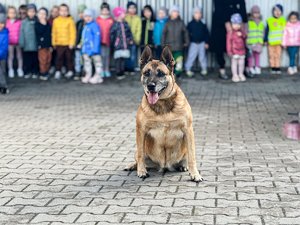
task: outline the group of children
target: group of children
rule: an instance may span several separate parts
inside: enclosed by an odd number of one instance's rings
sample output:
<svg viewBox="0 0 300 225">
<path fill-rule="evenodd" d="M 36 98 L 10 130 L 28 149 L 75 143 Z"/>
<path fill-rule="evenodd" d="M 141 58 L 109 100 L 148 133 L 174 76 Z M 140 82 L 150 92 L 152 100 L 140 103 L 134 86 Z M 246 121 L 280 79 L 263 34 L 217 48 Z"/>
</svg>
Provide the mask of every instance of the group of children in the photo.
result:
<svg viewBox="0 0 300 225">
<path fill-rule="evenodd" d="M 84 83 L 98 84 L 103 82 L 103 78 L 110 77 L 110 53 L 113 52 L 113 56 L 117 78 L 120 79 L 124 78 L 126 72 L 133 75 L 137 65 L 138 45 L 142 49 L 147 45 L 152 45 L 155 57 L 159 58 L 164 45 L 171 46 L 174 59 L 176 63 L 174 72 L 179 77 L 184 67 L 188 76 L 193 76 L 192 67 L 197 57 L 201 66 L 201 75 L 207 75 L 207 58 L 206 53 L 209 48 L 209 31 L 202 19 L 202 7 L 194 7 L 193 12 L 193 18 L 186 27 L 180 16 L 179 6 L 174 5 L 168 11 L 164 6 L 159 9 L 156 17 L 150 5 L 143 6 L 142 17 L 138 16 L 136 3 L 129 1 L 127 5 L 127 10 L 122 7 L 116 7 L 111 12 L 109 3 L 103 2 L 100 7 L 100 14 L 97 18 L 93 9 L 89 9 L 84 5 L 78 5 L 78 13 L 79 19 L 76 24 L 70 14 L 68 5 L 64 4 L 52 8 L 50 14 L 45 7 L 37 9 L 35 4 L 21 5 L 18 10 L 12 6 L 8 6 L 6 12 L 0 10 L 0 93 L 7 93 L 8 91 L 4 74 L 7 66 L 9 78 L 13 78 L 17 73 L 17 77 L 48 79 L 53 72 L 55 79 L 61 79 L 62 75 L 69 79 L 73 78 Z M 287 71 L 290 75 L 297 73 L 296 57 L 298 53 L 300 44 L 300 29 L 299 14 L 291 11 L 287 23 L 283 15 L 283 7 L 278 3 L 273 9 L 273 16 L 267 20 L 267 26 L 265 26 L 258 5 L 251 8 L 248 24 L 244 24 L 240 14 L 235 14 L 231 16 L 230 26 L 227 26 L 227 53 L 231 58 L 232 80 L 236 82 L 247 80 L 244 74 L 246 63 L 248 72 L 255 74 L 260 74 L 260 55 L 264 44 L 268 44 L 270 66 L 272 73 L 280 73 L 280 66 L 282 47 L 287 48 L 290 59 L 290 66 Z M 185 48 L 189 48 L 186 62 L 184 63 L 183 57 Z"/>
</svg>

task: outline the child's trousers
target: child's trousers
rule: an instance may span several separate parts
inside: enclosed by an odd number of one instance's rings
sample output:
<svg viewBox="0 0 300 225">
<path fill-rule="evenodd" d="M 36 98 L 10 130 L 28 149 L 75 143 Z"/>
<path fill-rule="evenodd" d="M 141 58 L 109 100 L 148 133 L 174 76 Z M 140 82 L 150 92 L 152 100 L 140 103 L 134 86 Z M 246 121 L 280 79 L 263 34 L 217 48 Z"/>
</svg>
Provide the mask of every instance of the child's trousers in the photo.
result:
<svg viewBox="0 0 300 225">
<path fill-rule="evenodd" d="M 103 63 L 103 70 L 106 72 L 110 71 L 109 70 L 110 64 L 110 47 L 105 45 L 102 45 L 101 48 L 101 55 Z"/>
<path fill-rule="evenodd" d="M 49 71 L 51 65 L 52 53 L 50 49 L 51 48 L 42 48 L 38 50 L 38 56 L 40 72 L 43 75 L 47 74 Z"/>
<path fill-rule="evenodd" d="M 74 62 L 73 53 L 73 49 L 70 49 L 69 46 L 57 46 L 56 49 L 56 70 L 60 72 L 64 64 L 64 62 L 66 62 L 66 66 L 68 71 L 74 71 Z"/>
<path fill-rule="evenodd" d="M 116 60 L 115 58 L 115 63 L 116 71 L 117 75 L 124 75 L 121 73 L 124 73 L 125 69 L 125 60 L 127 59 L 123 58 L 117 58 Z"/>
<path fill-rule="evenodd" d="M 234 76 L 239 75 L 239 76 L 244 74 L 245 64 L 245 56 L 243 55 L 233 55 L 231 59 L 231 65 L 232 75 Z"/>
<path fill-rule="evenodd" d="M 93 64 L 95 68 L 95 75 L 97 75 L 101 76 L 101 74 L 103 70 L 101 56 L 99 55 L 87 56 L 89 55 L 85 54 L 83 55 L 84 63 L 84 69 L 86 73 L 87 76 L 92 76 L 93 70 Z"/>
<path fill-rule="evenodd" d="M 172 54 L 176 64 L 175 65 L 175 69 L 174 71 L 176 76 L 180 76 L 182 72 L 183 68 L 183 52 L 181 51 L 172 51 Z"/>
<path fill-rule="evenodd" d="M 295 67 L 296 65 L 296 58 L 299 51 L 299 47 L 297 46 L 289 46 L 291 47 L 287 47 L 287 50 L 289 55 L 290 63 L 290 67 Z"/>
<path fill-rule="evenodd" d="M 282 49 L 281 45 L 276 45 L 272 46 L 270 45 L 268 46 L 269 54 L 269 59 L 270 67 L 273 68 L 280 68 L 281 64 L 281 57 Z"/>
<path fill-rule="evenodd" d="M 7 88 L 6 75 L 6 61 L 4 60 L 0 60 L 0 87 L 3 88 Z"/>
<path fill-rule="evenodd" d="M 76 73 L 80 73 L 82 68 L 81 52 L 81 51 L 80 49 L 76 49 L 75 52 L 75 71 Z"/>
<path fill-rule="evenodd" d="M 189 47 L 188 55 L 187 60 L 185 64 L 185 67 L 186 71 L 190 71 L 193 65 L 193 64 L 197 57 L 201 66 L 202 70 L 207 70 L 207 59 L 206 55 L 205 42 L 199 43 L 199 44 L 192 42 Z"/>
<path fill-rule="evenodd" d="M 248 58 L 248 66 L 249 68 L 256 67 L 260 67 L 260 54 L 261 54 L 260 52 L 252 51 L 249 57 Z"/>
<path fill-rule="evenodd" d="M 27 74 L 38 74 L 39 66 L 38 56 L 38 52 L 36 51 L 25 51 L 27 52 L 23 52 L 23 56 L 24 66 L 23 64 L 24 69 L 24 73 Z"/>
<path fill-rule="evenodd" d="M 22 51 L 20 47 L 21 46 L 15 45 L 9 45 L 8 62 L 8 69 L 13 69 L 13 64 L 15 53 L 15 48 L 16 50 L 16 55 L 18 63 L 18 67 L 19 69 L 23 69 L 23 62 Z"/>
</svg>

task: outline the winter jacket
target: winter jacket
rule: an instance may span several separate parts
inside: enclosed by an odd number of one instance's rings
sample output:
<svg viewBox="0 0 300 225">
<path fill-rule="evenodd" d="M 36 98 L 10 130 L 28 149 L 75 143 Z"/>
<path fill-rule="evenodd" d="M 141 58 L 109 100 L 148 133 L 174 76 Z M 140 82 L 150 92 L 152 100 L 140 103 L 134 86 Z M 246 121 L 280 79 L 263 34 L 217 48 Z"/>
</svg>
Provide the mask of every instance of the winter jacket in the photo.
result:
<svg viewBox="0 0 300 225">
<path fill-rule="evenodd" d="M 133 36 L 130 29 L 129 24 L 128 26 L 127 22 L 115 22 L 112 26 L 110 31 L 110 35 L 111 45 L 113 46 L 114 50 L 120 50 L 127 49 L 129 44 L 133 41 Z"/>
<path fill-rule="evenodd" d="M 0 31 L 0 60 L 6 60 L 8 53 L 9 37 L 9 32 L 7 28 L 5 28 Z"/>
<path fill-rule="evenodd" d="M 109 46 L 110 44 L 110 30 L 114 22 L 113 18 L 111 17 L 105 18 L 100 15 L 97 19 L 96 21 L 100 28 L 101 32 L 101 43 L 104 45 Z"/>
<path fill-rule="evenodd" d="M 227 33 L 226 43 L 227 43 L 226 47 L 227 49 L 227 53 L 229 56 L 236 55 L 246 55 L 246 40 L 247 36 L 246 33 L 241 30 L 237 31 L 232 31 Z M 240 32 L 243 34 L 240 36 L 238 36 L 239 31 Z"/>
<path fill-rule="evenodd" d="M 9 33 L 9 44 L 12 45 L 18 45 L 19 43 L 19 39 L 21 27 L 21 20 L 16 19 L 16 20 L 13 21 L 9 19 L 7 19 L 6 24 L 6 28 L 8 29 Z"/>
<path fill-rule="evenodd" d="M 169 20 L 166 24 L 163 31 L 162 40 L 162 45 L 170 45 L 173 52 L 174 51 L 181 51 L 186 47 L 189 45 L 189 35 L 184 23 L 180 18 L 173 20 Z"/>
<path fill-rule="evenodd" d="M 289 21 L 286 25 L 284 32 L 283 37 L 282 45 L 285 46 L 300 46 L 300 22 L 294 23 L 290 23 Z"/>
<path fill-rule="evenodd" d="M 142 25 L 141 42 L 141 46 L 152 45 L 153 45 L 153 37 L 154 23 L 156 22 L 149 20 L 148 20 L 145 18 L 143 18 L 142 21 Z"/>
<path fill-rule="evenodd" d="M 134 42 L 137 45 L 139 45 L 141 40 L 142 25 L 141 18 L 137 15 L 131 15 L 127 14 L 125 18 L 125 20 L 128 24 L 130 28 L 131 32 L 133 36 Z"/>
<path fill-rule="evenodd" d="M 163 30 L 165 25 L 168 20 L 168 18 L 163 18 L 165 19 L 161 19 L 156 21 L 154 26 L 153 37 L 154 45 L 159 46 L 161 45 L 161 41 Z"/>
<path fill-rule="evenodd" d="M 46 25 L 39 23 L 41 22 L 36 22 L 35 27 L 36 37 L 37 39 L 38 49 L 45 48 L 50 48 L 51 46 L 51 27 L 49 23 L 46 24 Z"/>
<path fill-rule="evenodd" d="M 94 21 L 91 22 L 86 24 L 85 25 L 82 34 L 82 39 L 81 37 L 82 43 L 82 49 L 81 47 L 82 54 L 86 54 L 90 56 L 97 55 L 101 54 L 101 34 L 100 29 L 96 22 Z"/>
<path fill-rule="evenodd" d="M 24 49 L 22 50 L 26 52 L 29 51 L 37 51 L 37 41 L 35 32 L 35 28 L 36 18 L 33 19 L 29 19 L 28 17 L 23 20 L 22 20 L 20 36 L 19 43 L 20 47 Z"/>
<path fill-rule="evenodd" d="M 208 29 L 205 23 L 204 23 L 200 20 L 201 21 L 197 21 L 193 19 L 188 25 L 187 27 L 188 33 L 189 31 L 190 42 L 193 42 L 198 44 L 203 42 L 208 43 L 209 39 L 209 34 Z"/>
<path fill-rule="evenodd" d="M 55 18 L 53 22 L 52 33 L 52 45 L 55 46 L 67 46 L 72 45 L 73 47 L 76 43 L 76 29 L 74 21 L 72 17 L 70 16 L 66 17 L 62 17 L 60 16 L 56 18 Z"/>
<path fill-rule="evenodd" d="M 84 20 L 81 19 L 77 21 L 76 24 L 76 46 L 80 44 L 82 35 L 82 33 L 84 26 Z"/>
</svg>

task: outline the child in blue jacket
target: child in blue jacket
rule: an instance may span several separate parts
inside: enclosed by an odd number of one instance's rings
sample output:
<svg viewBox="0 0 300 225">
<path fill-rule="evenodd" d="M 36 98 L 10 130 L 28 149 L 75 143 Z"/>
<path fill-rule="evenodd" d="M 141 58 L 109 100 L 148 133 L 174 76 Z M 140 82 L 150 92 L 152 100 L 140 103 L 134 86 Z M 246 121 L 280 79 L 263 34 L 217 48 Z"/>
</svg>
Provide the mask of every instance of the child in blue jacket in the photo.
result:
<svg viewBox="0 0 300 225">
<path fill-rule="evenodd" d="M 164 27 L 168 19 L 167 13 L 167 9 L 165 7 L 161 7 L 158 12 L 157 19 L 154 26 L 153 37 L 154 40 L 155 54 L 158 59 L 161 56 L 162 48 L 161 40 Z"/>
<path fill-rule="evenodd" d="M 0 93 L 3 94 L 7 94 L 9 91 L 7 86 L 6 77 L 6 58 L 7 60 L 9 41 L 8 30 L 5 26 L 6 22 L 6 17 L 4 13 L 0 13 Z"/>
<path fill-rule="evenodd" d="M 85 83 L 99 84 L 103 82 L 103 80 L 101 76 L 102 72 L 101 46 L 101 35 L 100 28 L 94 19 L 94 11 L 91 9 L 86 9 L 83 14 L 84 18 L 85 24 L 82 34 L 81 42 L 82 44 L 81 49 L 84 61 L 84 68 L 86 75 L 82 78 L 82 82 Z M 95 69 L 95 73 L 93 77 L 92 75 L 93 68 L 92 66 L 93 62 Z"/>
</svg>

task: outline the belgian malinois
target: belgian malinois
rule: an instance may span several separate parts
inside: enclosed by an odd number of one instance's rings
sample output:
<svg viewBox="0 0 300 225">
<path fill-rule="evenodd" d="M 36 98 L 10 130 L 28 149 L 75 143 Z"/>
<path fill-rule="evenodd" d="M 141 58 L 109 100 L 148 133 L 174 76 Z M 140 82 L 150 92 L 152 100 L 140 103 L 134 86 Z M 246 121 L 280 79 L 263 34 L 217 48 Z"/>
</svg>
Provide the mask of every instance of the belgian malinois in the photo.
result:
<svg viewBox="0 0 300 225">
<path fill-rule="evenodd" d="M 184 94 L 176 83 L 173 72 L 175 63 L 170 48 L 167 46 L 163 49 L 160 60 L 153 59 L 151 47 L 146 46 L 140 58 L 141 80 L 144 90 L 144 95 L 141 103 L 138 109 L 136 119 L 136 143 L 137 147 L 135 155 L 135 162 L 128 165 L 124 170 L 133 170 L 137 169 L 137 176 L 144 179 L 149 176 L 147 169 L 149 162 L 153 163 L 158 166 L 161 170 L 178 171 L 189 171 L 190 176 L 192 181 L 199 182 L 203 180 L 197 168 L 195 150 L 194 133 L 192 123 L 192 113 L 191 108 Z"/>
</svg>

